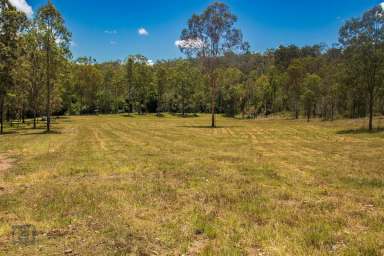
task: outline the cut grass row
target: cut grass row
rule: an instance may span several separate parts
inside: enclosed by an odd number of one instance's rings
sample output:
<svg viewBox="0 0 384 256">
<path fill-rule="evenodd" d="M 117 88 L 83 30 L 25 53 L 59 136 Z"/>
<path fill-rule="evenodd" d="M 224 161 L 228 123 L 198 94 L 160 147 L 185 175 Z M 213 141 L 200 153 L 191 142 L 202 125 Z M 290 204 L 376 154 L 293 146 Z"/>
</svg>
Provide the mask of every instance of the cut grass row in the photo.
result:
<svg viewBox="0 0 384 256">
<path fill-rule="evenodd" d="M 384 251 L 384 132 L 370 133 L 358 132 L 366 120 L 341 120 L 334 122 L 279 120 L 242 120 L 219 118 L 220 128 L 210 129 L 205 126 L 209 121 L 209 115 L 195 118 L 136 116 L 131 117 L 117 116 L 69 117 L 57 121 L 55 134 L 46 134 L 26 129 L 0 137 L 0 152 L 16 160 L 15 166 L 0 174 L 0 244 L 0 255 L 51 255 L 63 253 L 68 248 L 81 255 L 151 255 L 155 254 L 248 255 L 382 255 Z M 37 243 L 27 246 L 12 244 L 11 226 L 20 223 L 33 224 L 38 229 Z"/>
</svg>

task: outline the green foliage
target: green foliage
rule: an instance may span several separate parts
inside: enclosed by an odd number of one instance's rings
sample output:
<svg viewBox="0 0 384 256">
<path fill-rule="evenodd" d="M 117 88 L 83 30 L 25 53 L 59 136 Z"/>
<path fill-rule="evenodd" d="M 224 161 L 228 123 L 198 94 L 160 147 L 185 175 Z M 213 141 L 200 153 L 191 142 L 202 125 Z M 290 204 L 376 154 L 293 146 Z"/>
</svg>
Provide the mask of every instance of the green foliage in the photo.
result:
<svg viewBox="0 0 384 256">
<path fill-rule="evenodd" d="M 67 59 L 70 55 L 69 46 L 71 36 L 70 32 L 66 29 L 63 18 L 60 13 L 52 3 L 50 1 L 39 9 L 34 20 L 33 24 L 42 43 L 42 47 L 41 49 L 45 56 L 45 66 L 46 98 L 46 111 L 45 111 L 47 123 L 46 131 L 50 131 L 52 109 L 58 108 L 61 104 L 61 98 L 56 96 L 61 92 L 59 86 L 62 81 L 64 70 L 66 66 Z"/>
<path fill-rule="evenodd" d="M 303 90 L 301 98 L 303 106 L 307 116 L 309 122 L 309 120 L 312 114 L 313 109 L 316 108 L 316 103 L 318 102 L 318 98 L 320 94 L 320 91 L 321 79 L 318 75 L 314 74 L 307 74 L 303 81 Z"/>
<path fill-rule="evenodd" d="M 131 55 L 124 61 L 115 61 L 100 63 L 90 57 L 82 57 L 74 61 L 70 60 L 71 55 L 69 49 L 70 35 L 58 10 L 50 2 L 38 10 L 33 20 L 28 23 L 25 17 L 8 4 L 0 16 L 3 22 L 1 38 L 0 83 L 0 105 L 5 106 L 8 121 L 30 117 L 46 116 L 50 114 L 82 114 L 136 112 L 141 114 L 155 112 L 161 117 L 163 112 L 181 113 L 184 117 L 189 113 L 221 113 L 231 117 L 254 118 L 281 113 L 292 113 L 295 118 L 302 116 L 332 120 L 341 117 L 370 117 L 370 129 L 374 114 L 384 114 L 384 67 L 383 18 L 382 9 L 376 7 L 368 11 L 360 18 L 349 21 L 340 29 L 341 48 L 327 48 L 323 45 L 318 45 L 299 47 L 294 45 L 280 46 L 276 49 L 270 49 L 263 53 L 250 53 L 241 33 L 235 26 L 237 18 L 225 4 L 213 3 L 202 13 L 191 18 L 178 43 L 181 51 L 191 58 L 162 61 L 152 64 L 144 55 Z M 2 5 L 6 5 L 8 1 L 1 1 Z"/>
<path fill-rule="evenodd" d="M 343 45 L 346 59 L 346 66 L 354 86 L 359 92 L 365 93 L 368 99 L 369 125 L 369 129 L 373 130 L 373 125 L 372 121 L 374 112 L 374 104 L 380 88 L 384 86 L 383 80 L 384 76 L 383 72 L 384 66 L 384 10 L 380 4 L 364 13 L 362 17 L 349 20 L 343 26 L 340 30 L 340 35 L 339 42 Z"/>
<path fill-rule="evenodd" d="M 243 73 L 239 69 L 235 68 L 229 68 L 222 70 L 218 70 L 219 76 L 218 74 L 219 93 L 221 100 L 222 112 L 229 116 L 233 117 L 237 115 L 239 108 L 238 104 L 243 93 L 244 88 L 243 81 Z"/>
<path fill-rule="evenodd" d="M 26 16 L 22 13 L 16 10 L 16 8 L 11 5 L 8 0 L 0 0 L 0 134 L 3 134 L 3 124 L 4 106 L 7 93 L 15 84 L 17 75 L 15 72 L 17 61 L 21 53 L 20 49 L 21 33 L 25 29 L 27 22 Z"/>
<path fill-rule="evenodd" d="M 215 119 L 215 115 L 217 107 L 217 94 L 219 89 L 217 84 L 218 73 L 217 75 L 218 62 L 218 57 L 222 56 L 228 53 L 235 53 L 249 52 L 249 43 L 243 41 L 243 36 L 240 29 L 234 28 L 238 18 L 233 14 L 228 6 L 220 2 L 214 2 L 207 7 L 202 14 L 198 15 L 195 14 L 189 19 L 187 28 L 182 30 L 178 46 L 181 51 L 189 57 L 194 57 L 202 63 L 204 73 L 207 76 L 210 88 L 211 100 L 210 104 L 212 117 L 211 122 L 212 127 L 216 127 Z"/>
</svg>

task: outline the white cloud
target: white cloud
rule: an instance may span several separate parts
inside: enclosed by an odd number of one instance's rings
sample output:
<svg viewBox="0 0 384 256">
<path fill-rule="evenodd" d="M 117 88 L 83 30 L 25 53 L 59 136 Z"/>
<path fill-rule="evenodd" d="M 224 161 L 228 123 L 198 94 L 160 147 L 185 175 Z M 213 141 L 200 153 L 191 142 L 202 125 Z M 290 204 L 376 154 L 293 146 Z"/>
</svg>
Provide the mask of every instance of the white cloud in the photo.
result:
<svg viewBox="0 0 384 256">
<path fill-rule="evenodd" d="M 153 66 L 154 65 L 154 61 L 150 59 L 148 59 L 147 63 L 149 66 Z"/>
<path fill-rule="evenodd" d="M 384 11 L 384 2 L 380 3 L 380 5 L 383 11 Z"/>
<path fill-rule="evenodd" d="M 138 34 L 142 36 L 148 36 L 149 34 L 149 33 L 145 28 L 142 28 L 138 29 Z"/>
<path fill-rule="evenodd" d="M 10 4 L 12 5 L 18 10 L 25 13 L 28 17 L 31 17 L 33 15 L 33 11 L 31 6 L 25 1 L 27 0 L 9 0 Z"/>
<path fill-rule="evenodd" d="M 117 34 L 117 30 L 105 30 L 104 33 L 107 34 Z"/>
<path fill-rule="evenodd" d="M 204 47 L 204 42 L 199 38 L 194 39 L 180 40 L 175 41 L 175 45 L 179 48 L 190 49 L 199 49 Z"/>
</svg>

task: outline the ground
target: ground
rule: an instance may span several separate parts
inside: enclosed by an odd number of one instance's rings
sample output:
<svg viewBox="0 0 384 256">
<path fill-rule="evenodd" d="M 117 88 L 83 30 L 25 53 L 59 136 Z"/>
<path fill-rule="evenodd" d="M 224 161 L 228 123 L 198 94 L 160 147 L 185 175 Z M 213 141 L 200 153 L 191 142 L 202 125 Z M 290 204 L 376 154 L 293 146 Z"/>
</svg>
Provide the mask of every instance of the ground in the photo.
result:
<svg viewBox="0 0 384 256">
<path fill-rule="evenodd" d="M 359 129 L 366 124 L 366 120 L 341 120 L 333 122 L 314 121 L 310 122 L 278 119 L 264 120 L 242 120 L 219 117 L 217 129 L 208 128 L 209 116 L 183 118 L 176 116 L 157 117 L 153 116 L 121 116 L 66 117 L 56 120 L 53 125 L 55 133 L 46 134 L 39 130 L 18 128 L 0 138 L 0 255 L 279 255 L 384 255 L 384 132 L 379 130 L 372 133 Z M 13 230 L 19 224 L 29 224 L 36 229 L 35 240 L 24 244 Z M 378 118 L 375 123 L 384 126 L 384 119 Z"/>
</svg>

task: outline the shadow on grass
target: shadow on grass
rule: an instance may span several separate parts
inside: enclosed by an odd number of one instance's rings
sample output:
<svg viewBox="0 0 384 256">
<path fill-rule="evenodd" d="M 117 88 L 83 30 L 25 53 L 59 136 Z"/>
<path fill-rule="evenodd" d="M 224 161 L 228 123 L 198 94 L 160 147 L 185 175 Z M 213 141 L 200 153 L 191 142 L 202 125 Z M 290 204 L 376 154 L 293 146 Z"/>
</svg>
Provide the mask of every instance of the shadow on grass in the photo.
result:
<svg viewBox="0 0 384 256">
<path fill-rule="evenodd" d="M 8 135 L 15 134 L 18 132 L 14 130 L 11 131 L 4 131 L 4 132 L 0 134 L 0 136 L 3 135 Z"/>
<path fill-rule="evenodd" d="M 71 118 L 68 116 L 58 116 L 53 119 L 62 120 L 66 120 Z"/>
<path fill-rule="evenodd" d="M 122 117 L 126 117 L 131 118 L 136 117 L 132 114 L 123 114 Z"/>
<path fill-rule="evenodd" d="M 384 128 L 377 128 L 370 131 L 369 129 L 365 128 L 361 128 L 359 129 L 354 129 L 338 131 L 337 134 L 343 135 L 344 134 L 371 134 L 384 133 Z"/>
<path fill-rule="evenodd" d="M 183 114 L 185 115 L 178 113 L 171 113 L 172 116 L 174 116 L 182 118 L 196 118 L 200 116 L 197 114 Z"/>
<path fill-rule="evenodd" d="M 60 131 L 54 130 L 56 131 L 50 131 L 48 132 L 44 130 L 45 131 L 41 131 L 35 130 L 35 131 L 28 133 L 23 133 L 19 135 L 24 136 L 41 135 L 55 135 L 62 134 L 62 132 Z"/>
<path fill-rule="evenodd" d="M 238 128 L 243 126 L 219 126 L 213 127 L 208 125 L 206 126 L 203 125 L 199 126 L 176 126 L 180 128 L 198 129 L 216 129 L 233 128 Z"/>
</svg>

